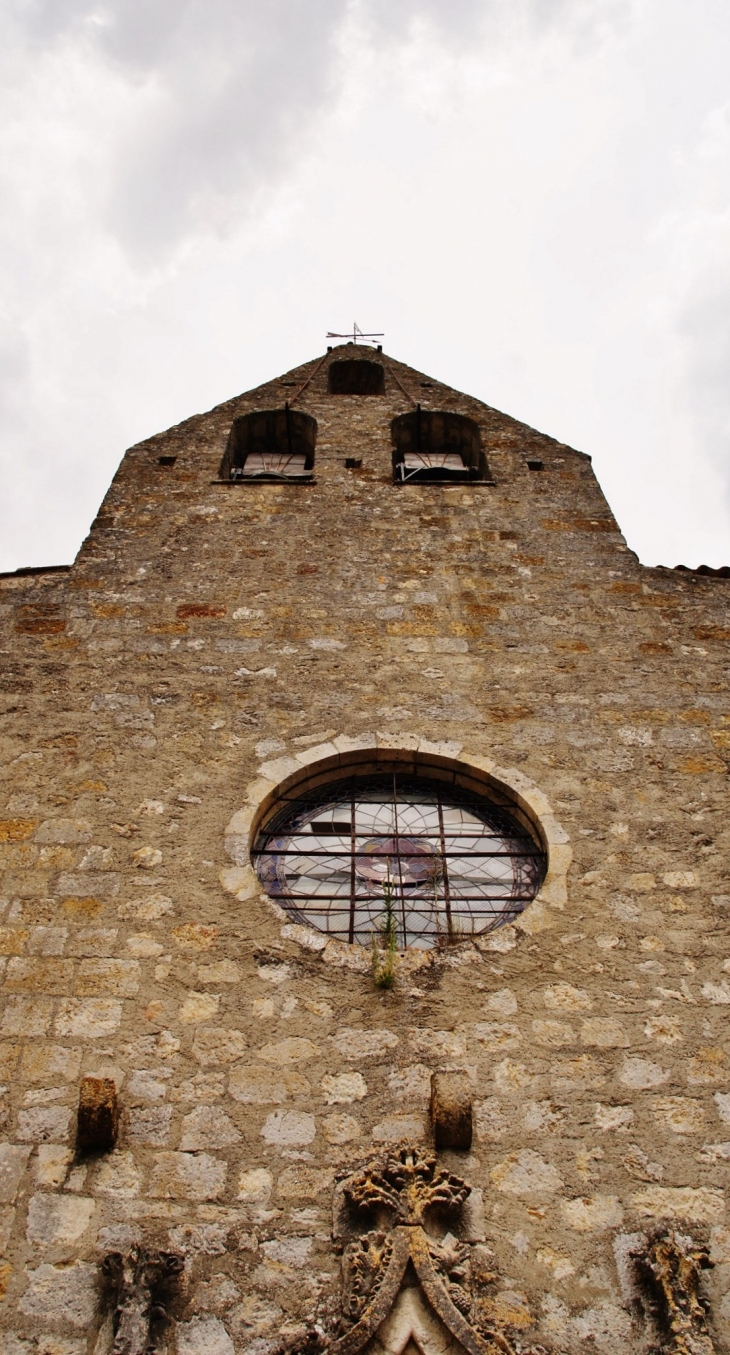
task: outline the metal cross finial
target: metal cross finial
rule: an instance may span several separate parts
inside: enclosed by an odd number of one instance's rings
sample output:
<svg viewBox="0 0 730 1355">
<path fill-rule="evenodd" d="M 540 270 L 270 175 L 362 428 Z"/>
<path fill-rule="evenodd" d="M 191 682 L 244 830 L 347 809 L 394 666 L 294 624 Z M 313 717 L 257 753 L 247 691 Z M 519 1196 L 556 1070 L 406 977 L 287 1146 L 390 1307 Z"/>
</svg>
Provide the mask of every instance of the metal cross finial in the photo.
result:
<svg viewBox="0 0 730 1355">
<path fill-rule="evenodd" d="M 357 344 L 358 340 L 367 343 L 371 343 L 375 340 L 384 338 L 384 333 L 364 333 L 359 327 L 355 321 L 353 324 L 353 332 L 349 334 L 343 334 L 332 332 L 328 332 L 326 338 L 340 338 L 349 340 Z"/>
</svg>

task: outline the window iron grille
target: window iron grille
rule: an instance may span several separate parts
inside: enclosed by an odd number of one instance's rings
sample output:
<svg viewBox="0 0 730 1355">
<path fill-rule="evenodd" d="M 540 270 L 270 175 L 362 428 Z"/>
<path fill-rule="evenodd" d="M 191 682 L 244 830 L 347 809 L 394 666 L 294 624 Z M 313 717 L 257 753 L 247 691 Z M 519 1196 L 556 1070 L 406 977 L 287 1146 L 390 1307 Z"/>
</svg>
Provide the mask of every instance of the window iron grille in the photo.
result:
<svg viewBox="0 0 730 1355">
<path fill-rule="evenodd" d="M 397 775 L 355 778 L 306 793 L 282 806 L 255 840 L 251 857 L 266 892 L 298 922 L 315 928 L 338 940 L 369 946 L 386 926 L 386 901 L 396 920 L 398 948 L 433 948 L 487 932 L 517 917 L 539 891 L 546 869 L 545 854 L 512 808 L 428 780 Z"/>
</svg>

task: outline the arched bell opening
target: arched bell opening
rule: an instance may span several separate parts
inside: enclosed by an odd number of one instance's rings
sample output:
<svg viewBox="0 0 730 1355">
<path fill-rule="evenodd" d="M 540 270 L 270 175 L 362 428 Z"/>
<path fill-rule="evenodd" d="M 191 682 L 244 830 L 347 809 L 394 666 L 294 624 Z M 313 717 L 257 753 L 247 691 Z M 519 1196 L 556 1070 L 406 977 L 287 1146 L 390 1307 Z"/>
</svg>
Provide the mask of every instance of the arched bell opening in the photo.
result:
<svg viewBox="0 0 730 1355">
<path fill-rule="evenodd" d="M 239 416 L 233 421 L 220 471 L 220 478 L 228 480 L 308 480 L 312 478 L 317 430 L 317 422 L 313 417 L 300 411 L 293 411 L 287 403 L 284 408 L 251 412 Z"/>
<path fill-rule="evenodd" d="M 446 411 L 423 410 L 419 404 L 414 411 L 397 416 L 391 423 L 394 481 L 401 484 L 417 481 L 449 483 L 467 481 L 482 481 L 491 479 L 481 444 L 479 428 L 475 421 L 463 415 Z"/>
</svg>

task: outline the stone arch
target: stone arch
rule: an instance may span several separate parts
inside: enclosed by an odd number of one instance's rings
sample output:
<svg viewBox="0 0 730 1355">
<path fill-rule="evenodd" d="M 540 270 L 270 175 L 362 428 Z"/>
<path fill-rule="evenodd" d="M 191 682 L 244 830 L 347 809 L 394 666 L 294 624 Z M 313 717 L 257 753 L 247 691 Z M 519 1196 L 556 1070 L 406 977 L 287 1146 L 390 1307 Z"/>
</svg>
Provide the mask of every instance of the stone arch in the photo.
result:
<svg viewBox="0 0 730 1355">
<path fill-rule="evenodd" d="M 312 478 L 318 422 L 311 416 L 286 405 L 282 408 L 251 411 L 237 416 L 233 421 L 219 472 L 220 480 L 233 480 L 249 476 L 247 465 L 257 464 L 255 479 L 295 479 Z"/>
<path fill-rule="evenodd" d="M 474 481 L 489 481 L 491 478 L 482 446 L 479 427 L 475 420 L 453 411 L 425 410 L 418 404 L 415 410 L 399 415 L 391 421 L 391 435 L 393 446 L 393 470 L 395 483 L 440 481 L 445 482 Z"/>
</svg>

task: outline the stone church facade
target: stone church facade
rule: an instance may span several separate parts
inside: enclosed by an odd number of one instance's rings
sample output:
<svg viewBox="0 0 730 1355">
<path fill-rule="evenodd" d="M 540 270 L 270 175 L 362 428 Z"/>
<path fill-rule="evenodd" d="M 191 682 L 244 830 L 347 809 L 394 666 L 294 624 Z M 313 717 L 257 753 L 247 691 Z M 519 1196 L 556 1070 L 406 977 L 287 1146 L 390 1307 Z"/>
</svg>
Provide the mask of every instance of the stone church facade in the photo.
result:
<svg viewBox="0 0 730 1355">
<path fill-rule="evenodd" d="M 0 986 L 0 1349 L 7 1355 L 140 1355 L 153 1348 L 189 1355 L 335 1350 L 341 1355 L 610 1351 L 724 1352 L 730 1307 L 730 892 L 726 864 L 730 723 L 727 584 L 722 576 L 642 567 L 621 536 L 585 455 L 376 351 L 347 345 L 128 450 L 74 566 L 1 577 Z"/>
</svg>

